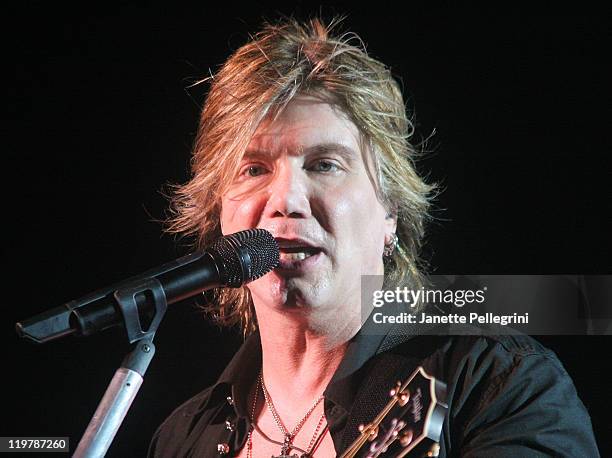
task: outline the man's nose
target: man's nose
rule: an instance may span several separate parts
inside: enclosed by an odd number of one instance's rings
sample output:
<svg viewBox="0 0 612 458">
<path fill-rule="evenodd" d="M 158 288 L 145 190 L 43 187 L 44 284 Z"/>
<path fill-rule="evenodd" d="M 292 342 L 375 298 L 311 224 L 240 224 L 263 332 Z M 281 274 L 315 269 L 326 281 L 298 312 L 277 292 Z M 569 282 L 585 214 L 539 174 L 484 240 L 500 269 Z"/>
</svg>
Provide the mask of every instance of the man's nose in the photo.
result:
<svg viewBox="0 0 612 458">
<path fill-rule="evenodd" d="M 268 217 L 280 217 L 305 218 L 309 216 L 311 211 L 309 202 L 307 178 L 304 170 L 297 164 L 292 164 L 291 161 L 287 161 L 277 168 L 268 187 L 268 199 L 265 212 Z"/>
</svg>

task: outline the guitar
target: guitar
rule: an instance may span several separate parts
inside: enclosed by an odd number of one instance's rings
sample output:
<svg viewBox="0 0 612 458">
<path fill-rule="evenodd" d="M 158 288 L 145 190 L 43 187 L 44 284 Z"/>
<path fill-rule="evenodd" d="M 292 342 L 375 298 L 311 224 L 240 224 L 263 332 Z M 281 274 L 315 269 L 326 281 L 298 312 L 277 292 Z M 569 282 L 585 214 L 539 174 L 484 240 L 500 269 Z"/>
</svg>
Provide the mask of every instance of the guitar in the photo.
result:
<svg viewBox="0 0 612 458">
<path fill-rule="evenodd" d="M 404 383 L 399 382 L 390 392 L 390 401 L 374 419 L 370 424 L 359 426 L 360 435 L 339 458 L 373 458 L 381 456 L 403 458 L 409 454 L 416 457 L 433 457 L 438 456 L 439 448 L 438 444 L 447 407 L 446 401 L 446 385 L 428 374 L 419 366 L 408 378 Z"/>
</svg>

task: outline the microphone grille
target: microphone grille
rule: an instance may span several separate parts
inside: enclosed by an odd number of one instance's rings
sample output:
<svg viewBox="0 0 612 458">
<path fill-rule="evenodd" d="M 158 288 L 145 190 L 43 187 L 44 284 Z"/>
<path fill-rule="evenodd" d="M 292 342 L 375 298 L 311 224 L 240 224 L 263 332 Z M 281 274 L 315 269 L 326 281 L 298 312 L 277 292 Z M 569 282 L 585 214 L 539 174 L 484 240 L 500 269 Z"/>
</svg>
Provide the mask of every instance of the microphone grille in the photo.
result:
<svg viewBox="0 0 612 458">
<path fill-rule="evenodd" d="M 279 250 L 278 245 L 271 233 L 263 229 L 250 229 L 225 236 L 220 238 L 211 245 L 207 251 L 211 254 L 218 264 L 222 284 L 231 287 L 239 287 L 264 275 L 279 265 Z"/>
</svg>

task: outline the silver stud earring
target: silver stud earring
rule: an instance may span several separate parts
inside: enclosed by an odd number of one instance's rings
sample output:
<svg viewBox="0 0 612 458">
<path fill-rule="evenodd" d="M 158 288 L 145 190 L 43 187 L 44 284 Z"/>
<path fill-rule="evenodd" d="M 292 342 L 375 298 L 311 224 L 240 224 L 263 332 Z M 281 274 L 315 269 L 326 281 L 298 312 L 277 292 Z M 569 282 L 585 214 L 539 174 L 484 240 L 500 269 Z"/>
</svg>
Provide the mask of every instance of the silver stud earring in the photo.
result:
<svg viewBox="0 0 612 458">
<path fill-rule="evenodd" d="M 397 235 L 394 233 L 392 233 L 390 239 L 388 243 L 385 243 L 384 247 L 383 256 L 386 257 L 390 257 L 393 253 L 398 245 L 399 240 Z"/>
</svg>

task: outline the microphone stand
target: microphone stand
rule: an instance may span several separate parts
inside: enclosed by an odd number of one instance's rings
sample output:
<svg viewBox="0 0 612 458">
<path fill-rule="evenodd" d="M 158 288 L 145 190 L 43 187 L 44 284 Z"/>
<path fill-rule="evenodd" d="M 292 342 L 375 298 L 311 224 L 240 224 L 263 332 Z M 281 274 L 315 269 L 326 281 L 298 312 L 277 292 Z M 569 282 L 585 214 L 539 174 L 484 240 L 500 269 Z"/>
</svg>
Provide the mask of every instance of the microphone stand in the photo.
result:
<svg viewBox="0 0 612 458">
<path fill-rule="evenodd" d="M 78 445 L 73 457 L 80 458 L 104 457 L 142 384 L 144 375 L 155 353 L 155 347 L 152 341 L 167 308 L 167 300 L 161 284 L 156 278 L 138 279 L 116 290 L 113 294 L 118 306 L 122 312 L 129 341 L 133 344 L 132 349 L 125 358 L 113 377 L 86 430 Z M 154 307 L 154 314 L 150 325 L 146 331 L 143 331 L 136 296 L 144 296 Z"/>
<path fill-rule="evenodd" d="M 144 375 L 156 350 L 152 341 L 169 304 L 196 294 L 207 289 L 221 286 L 236 287 L 260 277 L 278 265 L 279 259 L 278 245 L 271 233 L 262 229 L 250 229 L 221 237 L 206 250 L 188 255 L 103 290 L 97 291 L 78 300 L 72 301 L 16 325 L 16 331 L 20 336 L 41 344 L 71 334 L 85 336 L 121 323 L 118 314 L 122 316 L 128 339 L 133 347 L 112 379 L 73 456 L 77 458 L 103 457 L 110 446 L 142 383 Z M 148 325 L 145 331 L 141 323 L 146 320 Z"/>
</svg>

